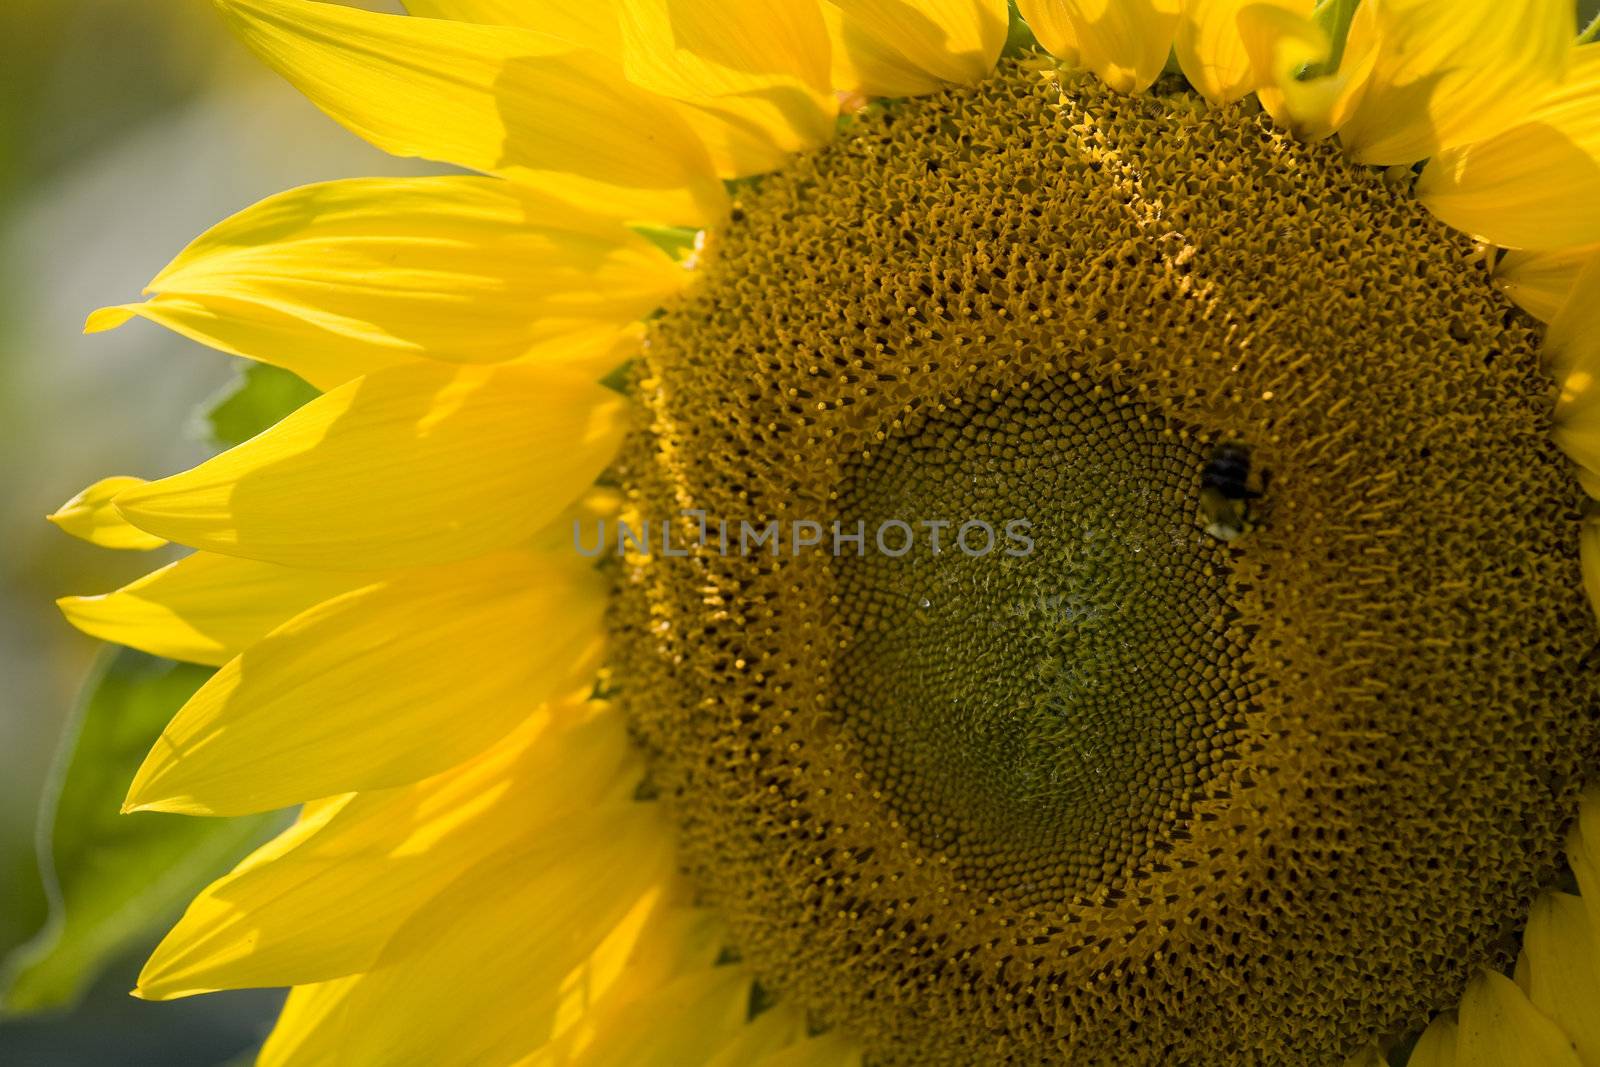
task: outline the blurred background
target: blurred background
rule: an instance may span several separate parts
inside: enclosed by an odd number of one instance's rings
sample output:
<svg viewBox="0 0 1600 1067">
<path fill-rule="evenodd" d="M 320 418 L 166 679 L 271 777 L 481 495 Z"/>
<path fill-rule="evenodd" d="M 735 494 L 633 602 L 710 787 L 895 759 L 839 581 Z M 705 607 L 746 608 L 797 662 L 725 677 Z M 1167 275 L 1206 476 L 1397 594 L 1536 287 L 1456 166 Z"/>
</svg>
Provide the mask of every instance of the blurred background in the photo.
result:
<svg viewBox="0 0 1600 1067">
<path fill-rule="evenodd" d="M 226 34 L 210 4 L 196 0 L 0 0 L 0 569 L 0 960 L 0 991 L 0 1065 L 220 1065 L 248 1055 L 264 1035 L 281 996 L 276 993 L 229 994 L 149 1005 L 128 997 L 141 960 L 177 906 L 158 838 L 169 815 L 130 815 L 131 832 L 113 826 L 79 844 L 75 862 L 118 867 L 124 894 L 151 884 L 159 890 L 132 916 L 107 907 L 65 939 L 48 927 L 49 903 L 36 859 L 35 829 L 52 762 L 99 649 L 65 624 L 52 603 L 57 596 L 106 592 L 167 561 L 160 553 L 112 552 L 79 542 L 42 520 L 78 490 L 111 473 L 155 478 L 191 465 L 215 450 L 197 413 L 234 387 L 238 362 L 138 320 L 110 334 L 80 335 L 87 311 L 137 298 L 143 285 L 190 239 L 221 218 L 269 194 L 306 182 L 364 174 L 405 174 L 417 168 L 371 149 L 320 114 Z M 131 666 L 175 699 L 199 680 L 149 660 Z M 215 844 L 213 862 L 224 865 L 251 843 L 236 837 Z M 136 691 L 124 687 L 112 711 L 126 713 Z M 147 868 L 124 861 L 135 850 L 156 857 Z M 101 790 L 113 807 L 126 776 Z M 372 0 L 357 6 L 398 11 L 398 4 Z M 109 969 L 85 988 L 80 981 L 104 965 Z"/>
</svg>

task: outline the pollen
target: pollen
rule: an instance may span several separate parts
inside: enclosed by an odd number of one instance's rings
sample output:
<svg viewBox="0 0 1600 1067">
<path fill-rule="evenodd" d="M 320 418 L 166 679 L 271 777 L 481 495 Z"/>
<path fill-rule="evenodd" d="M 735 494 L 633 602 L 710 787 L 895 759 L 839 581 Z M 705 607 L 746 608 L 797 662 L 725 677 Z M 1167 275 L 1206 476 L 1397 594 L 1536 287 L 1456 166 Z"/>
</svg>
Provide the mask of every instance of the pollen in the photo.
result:
<svg viewBox="0 0 1600 1067">
<path fill-rule="evenodd" d="M 662 519 L 689 509 L 752 522 L 947 523 L 944 550 L 864 551 L 633 553 L 614 564 L 611 679 L 679 831 L 686 870 L 707 902 L 721 907 L 764 988 L 862 1036 L 875 1064 L 1335 1064 L 1375 1034 L 1403 1034 L 1456 1000 L 1476 966 L 1507 964 L 1530 901 L 1558 878 L 1563 829 L 1599 750 L 1595 623 L 1582 595 L 1576 546 L 1582 494 L 1550 439 L 1554 388 L 1538 366 L 1538 327 L 1492 291 L 1481 254 L 1410 201 L 1403 179 L 1349 165 L 1331 144 L 1298 144 L 1249 104 L 1211 108 L 1176 84 L 1136 98 L 1025 60 L 980 85 L 861 114 L 835 144 L 738 191 L 734 215 L 703 244 L 696 286 L 654 323 L 633 384 L 637 425 L 614 472 L 632 513 Z M 1207 468 L 1224 445 L 1250 480 L 1247 533 L 1224 541 L 1197 518 Z M 1030 550 L 968 555 L 952 541 L 965 522 L 1026 530 Z"/>
</svg>

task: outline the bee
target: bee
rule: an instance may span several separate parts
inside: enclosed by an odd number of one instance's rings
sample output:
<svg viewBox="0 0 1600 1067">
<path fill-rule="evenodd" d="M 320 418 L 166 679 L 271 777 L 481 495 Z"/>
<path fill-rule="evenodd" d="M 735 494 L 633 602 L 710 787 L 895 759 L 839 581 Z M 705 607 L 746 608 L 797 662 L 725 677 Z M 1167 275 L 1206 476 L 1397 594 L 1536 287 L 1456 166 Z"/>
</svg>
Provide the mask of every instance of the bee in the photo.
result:
<svg viewBox="0 0 1600 1067">
<path fill-rule="evenodd" d="M 1250 487 L 1251 463 L 1249 449 L 1242 444 L 1225 442 L 1217 445 L 1201 471 L 1201 486 L 1198 503 L 1198 520 L 1207 533 L 1226 543 L 1241 537 L 1250 527 L 1249 502 L 1261 497 L 1265 488 L 1264 477 L 1261 491 Z"/>
</svg>

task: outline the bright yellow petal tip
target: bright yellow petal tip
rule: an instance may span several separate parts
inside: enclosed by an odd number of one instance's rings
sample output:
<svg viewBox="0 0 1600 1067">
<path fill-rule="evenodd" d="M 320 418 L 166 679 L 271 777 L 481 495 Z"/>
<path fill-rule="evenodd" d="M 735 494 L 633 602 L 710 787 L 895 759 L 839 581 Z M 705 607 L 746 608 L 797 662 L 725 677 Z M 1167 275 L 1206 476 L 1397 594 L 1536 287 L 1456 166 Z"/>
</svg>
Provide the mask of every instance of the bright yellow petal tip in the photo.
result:
<svg viewBox="0 0 1600 1067">
<path fill-rule="evenodd" d="M 161 547 L 167 543 L 165 539 L 138 528 L 130 523 L 116 505 L 115 500 L 119 495 L 147 484 L 144 479 L 128 476 L 114 476 L 98 481 L 75 496 L 46 518 L 69 534 L 101 547 L 128 550 L 149 550 Z"/>
<path fill-rule="evenodd" d="M 94 334 L 114 330 L 132 319 L 136 314 L 135 310 L 127 306 L 116 305 L 98 309 L 89 314 L 82 329 L 85 334 Z"/>
<path fill-rule="evenodd" d="M 56 603 L 70 623 L 88 635 L 167 658 L 215 666 L 222 665 L 287 620 L 318 603 L 376 580 L 360 572 L 295 570 L 264 563 L 201 552 L 193 554 L 106 595 L 61 597 Z"/>
</svg>

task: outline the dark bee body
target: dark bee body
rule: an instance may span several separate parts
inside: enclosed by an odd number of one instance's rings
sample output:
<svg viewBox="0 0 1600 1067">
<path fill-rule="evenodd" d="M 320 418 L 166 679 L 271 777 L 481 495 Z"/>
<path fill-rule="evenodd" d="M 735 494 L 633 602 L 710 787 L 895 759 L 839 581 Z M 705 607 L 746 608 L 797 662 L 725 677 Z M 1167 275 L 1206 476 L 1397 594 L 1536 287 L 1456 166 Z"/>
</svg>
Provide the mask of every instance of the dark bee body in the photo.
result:
<svg viewBox="0 0 1600 1067">
<path fill-rule="evenodd" d="M 1261 494 L 1249 488 L 1250 456 L 1248 448 L 1237 444 L 1225 443 L 1217 446 L 1201 472 L 1201 489 L 1214 489 L 1229 500 L 1245 500 L 1259 498 Z"/>
<path fill-rule="evenodd" d="M 1242 535 L 1248 528 L 1249 501 L 1260 498 L 1263 493 L 1250 487 L 1251 463 L 1249 449 L 1237 443 L 1222 443 L 1216 446 L 1201 472 L 1201 487 L 1199 499 L 1199 518 L 1207 533 L 1224 541 L 1231 541 Z"/>
</svg>

